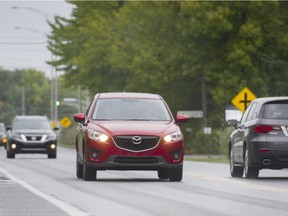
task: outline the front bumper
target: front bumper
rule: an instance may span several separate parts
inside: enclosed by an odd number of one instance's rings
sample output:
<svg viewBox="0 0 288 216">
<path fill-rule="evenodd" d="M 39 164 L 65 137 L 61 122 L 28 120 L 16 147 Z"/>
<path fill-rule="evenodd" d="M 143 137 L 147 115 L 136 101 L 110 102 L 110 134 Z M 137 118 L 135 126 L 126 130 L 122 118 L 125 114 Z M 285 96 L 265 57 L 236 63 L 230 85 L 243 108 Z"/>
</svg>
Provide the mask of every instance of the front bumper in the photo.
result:
<svg viewBox="0 0 288 216">
<path fill-rule="evenodd" d="M 18 153 L 38 153 L 47 154 L 56 153 L 57 145 L 57 140 L 50 140 L 43 142 L 22 142 L 18 140 L 11 139 L 7 145 L 7 151 L 8 151 L 15 154 Z M 16 144 L 16 148 L 12 148 L 12 144 Z M 55 145 L 55 148 L 51 148 L 52 143 L 53 144 Z"/>
<path fill-rule="evenodd" d="M 127 149 L 119 148 L 115 143 L 111 142 L 102 143 L 89 140 L 86 144 L 85 164 L 89 167 L 93 167 L 98 170 L 155 170 L 175 168 L 181 168 L 183 165 L 183 139 L 176 142 L 170 143 L 159 142 L 157 146 L 153 149 L 141 150 L 137 152 Z M 78 152 L 79 156 L 79 163 L 83 164 L 82 152 Z"/>
<path fill-rule="evenodd" d="M 183 167 L 183 163 L 173 164 L 168 164 L 165 159 L 161 156 L 149 156 L 145 157 L 125 156 L 119 156 L 113 155 L 109 157 L 105 163 L 103 163 L 85 162 L 88 167 L 94 168 L 97 170 L 155 170 L 181 168 Z M 81 160 L 77 162 L 81 163 Z"/>
</svg>

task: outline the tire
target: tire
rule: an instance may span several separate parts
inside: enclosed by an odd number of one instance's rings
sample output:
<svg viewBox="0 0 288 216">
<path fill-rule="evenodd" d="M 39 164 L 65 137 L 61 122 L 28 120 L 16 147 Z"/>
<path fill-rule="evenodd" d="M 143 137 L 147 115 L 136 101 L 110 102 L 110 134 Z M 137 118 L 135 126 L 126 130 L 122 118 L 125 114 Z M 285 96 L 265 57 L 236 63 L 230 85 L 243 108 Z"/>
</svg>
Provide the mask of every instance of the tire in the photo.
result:
<svg viewBox="0 0 288 216">
<path fill-rule="evenodd" d="M 77 178 L 82 179 L 83 179 L 83 165 L 79 163 L 78 156 L 79 158 L 78 153 L 75 154 L 77 154 L 76 159 L 76 174 Z"/>
<path fill-rule="evenodd" d="M 259 174 L 259 168 L 253 167 L 250 166 L 249 156 L 249 152 L 247 147 L 245 150 L 244 159 L 244 169 L 245 177 L 249 179 L 254 179 L 258 178 Z"/>
<path fill-rule="evenodd" d="M 97 172 L 95 168 L 88 167 L 86 161 L 86 152 L 84 148 L 83 165 L 83 179 L 86 181 L 95 181 L 97 179 L 96 174 L 97 176 Z"/>
<path fill-rule="evenodd" d="M 180 182 L 182 180 L 183 174 L 183 167 L 179 168 L 170 169 L 169 176 L 169 180 L 173 182 Z"/>
<path fill-rule="evenodd" d="M 241 166 L 235 166 L 234 161 L 234 155 L 232 147 L 230 149 L 229 159 L 230 165 L 230 173 L 232 177 L 236 177 L 241 178 L 243 176 L 243 172 L 244 168 Z"/>
<path fill-rule="evenodd" d="M 15 154 L 13 153 L 11 153 L 7 151 L 7 158 L 10 159 L 14 159 L 15 158 Z"/>
<path fill-rule="evenodd" d="M 169 174 L 168 174 L 167 170 L 159 170 L 157 171 L 158 173 L 158 178 L 161 180 L 168 179 L 169 178 Z"/>
<path fill-rule="evenodd" d="M 56 159 L 57 158 L 57 154 L 55 153 L 51 153 L 53 154 L 48 154 L 48 158 L 51 159 Z"/>
<path fill-rule="evenodd" d="M 86 181 L 95 181 L 97 179 L 96 174 L 97 176 L 97 172 L 96 169 L 88 167 L 87 167 L 86 163 L 84 163 L 83 170 L 83 179 Z"/>
</svg>

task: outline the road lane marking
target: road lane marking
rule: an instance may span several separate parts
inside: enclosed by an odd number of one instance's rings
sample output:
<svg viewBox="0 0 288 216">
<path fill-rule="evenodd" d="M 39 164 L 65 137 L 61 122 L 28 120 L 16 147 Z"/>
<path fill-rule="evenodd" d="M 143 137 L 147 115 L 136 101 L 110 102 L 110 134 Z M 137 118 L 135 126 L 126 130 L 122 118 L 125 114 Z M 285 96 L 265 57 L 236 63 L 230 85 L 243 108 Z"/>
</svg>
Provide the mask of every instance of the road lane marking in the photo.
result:
<svg viewBox="0 0 288 216">
<path fill-rule="evenodd" d="M 193 176 L 193 177 L 209 181 L 223 181 L 231 183 L 240 185 L 245 187 L 252 188 L 258 190 L 273 192 L 282 193 L 288 193 L 288 189 L 278 188 L 265 185 L 255 184 L 250 182 L 246 182 L 234 179 L 219 177 L 204 175 L 200 174 L 196 174 L 187 172 L 184 172 L 185 175 Z"/>
<path fill-rule="evenodd" d="M 10 179 L 15 182 L 19 184 L 34 194 L 44 199 L 50 203 L 56 206 L 71 216 L 88 216 L 86 213 L 80 210 L 69 204 L 57 199 L 56 198 L 44 193 L 27 183 L 17 178 L 13 175 L 5 170 L 4 168 L 0 167 L 0 172 L 1 172 L 7 176 Z"/>
</svg>

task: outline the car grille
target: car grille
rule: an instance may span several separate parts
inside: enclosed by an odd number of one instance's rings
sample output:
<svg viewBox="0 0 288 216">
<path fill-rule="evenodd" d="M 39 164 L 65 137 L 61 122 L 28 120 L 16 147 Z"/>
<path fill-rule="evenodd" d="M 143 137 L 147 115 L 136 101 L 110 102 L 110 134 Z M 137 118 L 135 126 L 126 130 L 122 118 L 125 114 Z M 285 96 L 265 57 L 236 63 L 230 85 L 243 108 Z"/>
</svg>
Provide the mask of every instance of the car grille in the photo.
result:
<svg viewBox="0 0 288 216">
<path fill-rule="evenodd" d="M 159 137 L 155 136 L 115 136 L 114 138 L 113 136 L 116 145 L 120 148 L 136 152 L 143 151 L 155 148 L 157 145 L 159 141 Z M 138 142 L 140 137 L 141 141 L 142 142 L 139 142 L 133 143 L 133 138 L 137 138 L 138 140 Z"/>
<path fill-rule="evenodd" d="M 157 158 L 155 157 L 116 157 L 114 162 L 116 163 L 120 163 L 125 164 L 123 163 L 130 164 L 154 164 L 159 162 Z"/>
<path fill-rule="evenodd" d="M 43 136 L 36 136 L 30 135 L 26 135 L 27 142 L 28 141 L 41 141 L 42 137 Z"/>
</svg>

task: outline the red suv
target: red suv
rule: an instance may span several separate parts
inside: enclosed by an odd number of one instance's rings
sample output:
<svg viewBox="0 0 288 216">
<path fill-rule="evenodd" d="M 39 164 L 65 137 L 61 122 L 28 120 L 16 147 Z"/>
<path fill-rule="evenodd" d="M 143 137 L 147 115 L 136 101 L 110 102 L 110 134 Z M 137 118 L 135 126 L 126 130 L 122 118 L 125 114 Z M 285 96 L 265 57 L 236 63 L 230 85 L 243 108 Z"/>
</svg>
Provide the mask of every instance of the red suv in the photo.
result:
<svg viewBox="0 0 288 216">
<path fill-rule="evenodd" d="M 86 113 L 79 113 L 74 115 L 74 119 L 78 124 L 76 139 L 77 163 L 77 177 L 89 181 L 97 180 L 97 170 L 154 170 L 158 172 L 159 179 L 168 179 L 171 181 L 181 181 L 183 170 L 183 136 L 177 124 L 187 121 L 187 117 L 182 115 L 177 115 L 176 119 L 174 119 L 167 105 L 161 96 L 153 94 L 141 93 L 100 93 L 95 95 Z"/>
</svg>

